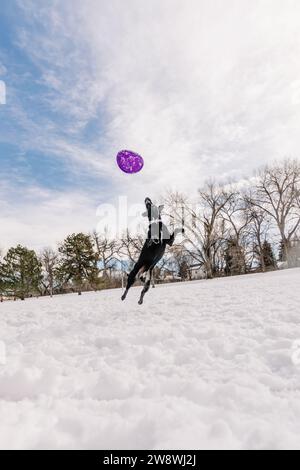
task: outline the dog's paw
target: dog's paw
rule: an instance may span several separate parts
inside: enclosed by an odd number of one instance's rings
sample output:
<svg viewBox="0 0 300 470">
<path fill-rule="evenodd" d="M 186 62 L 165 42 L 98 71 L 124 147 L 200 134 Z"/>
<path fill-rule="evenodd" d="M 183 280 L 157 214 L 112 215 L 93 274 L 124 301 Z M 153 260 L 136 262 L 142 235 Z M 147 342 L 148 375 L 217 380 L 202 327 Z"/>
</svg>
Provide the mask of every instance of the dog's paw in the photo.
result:
<svg viewBox="0 0 300 470">
<path fill-rule="evenodd" d="M 138 305 L 143 305 L 143 301 L 141 298 L 138 303 Z"/>
</svg>

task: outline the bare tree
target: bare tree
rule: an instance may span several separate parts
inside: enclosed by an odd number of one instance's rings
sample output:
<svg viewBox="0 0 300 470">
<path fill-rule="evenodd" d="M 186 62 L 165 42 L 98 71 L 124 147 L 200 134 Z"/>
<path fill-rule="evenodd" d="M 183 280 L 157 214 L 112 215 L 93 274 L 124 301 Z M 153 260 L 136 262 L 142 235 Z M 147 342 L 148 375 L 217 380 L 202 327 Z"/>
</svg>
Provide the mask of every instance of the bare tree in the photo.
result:
<svg viewBox="0 0 300 470">
<path fill-rule="evenodd" d="M 171 262 L 174 266 L 174 272 L 184 280 L 191 280 L 191 272 L 190 268 L 193 262 L 191 255 L 187 251 L 182 244 L 177 244 L 172 247 L 170 251 Z"/>
<path fill-rule="evenodd" d="M 300 162 L 288 159 L 284 163 L 266 167 L 259 172 L 254 203 L 256 206 L 266 212 L 275 223 L 279 231 L 282 243 L 285 261 L 289 262 L 289 250 L 291 242 L 300 225 Z"/>
<path fill-rule="evenodd" d="M 217 251 L 221 248 L 222 242 L 222 236 L 224 232 L 224 226 L 221 219 L 222 210 L 229 204 L 233 196 L 232 192 L 226 190 L 219 185 L 213 182 L 207 182 L 203 189 L 199 190 L 199 199 L 196 205 L 191 204 L 185 196 L 177 193 L 169 194 L 167 198 L 167 203 L 170 208 L 175 218 L 175 223 L 180 223 L 183 211 L 184 215 L 185 236 L 186 236 L 185 248 L 194 259 L 204 267 L 207 279 L 211 279 L 216 271 L 214 263 L 217 259 Z"/>
<path fill-rule="evenodd" d="M 128 229 L 123 235 L 119 247 L 118 254 L 122 257 L 127 258 L 132 265 L 135 264 L 145 242 L 144 238 L 140 235 L 133 236 Z"/>
<path fill-rule="evenodd" d="M 49 248 L 45 248 L 42 252 L 40 257 L 44 274 L 42 284 L 46 292 L 52 297 L 54 292 L 55 273 L 58 263 L 58 253 L 53 250 L 54 249 Z"/>
<path fill-rule="evenodd" d="M 221 218 L 222 213 L 231 202 L 234 195 L 231 190 L 224 189 L 223 187 L 213 182 L 211 182 L 206 184 L 203 189 L 199 191 L 200 201 L 200 214 L 196 215 L 196 223 L 194 228 L 197 230 L 202 247 L 202 253 L 205 272 L 208 279 L 214 278 L 213 277 L 217 268 L 214 263 L 216 259 L 218 250 L 221 246 L 222 236 L 224 233 L 225 226 Z M 193 216 L 195 221 L 195 213 Z"/>
<path fill-rule="evenodd" d="M 240 259 L 235 262 L 239 265 L 239 272 L 242 273 L 250 269 L 252 264 L 252 247 L 249 247 L 249 234 L 251 217 L 251 213 L 247 209 L 247 205 L 242 193 L 238 189 L 233 186 L 228 190 L 231 195 L 231 197 L 221 210 L 221 214 L 224 221 L 228 228 L 229 234 L 228 239 L 231 245 L 233 244 L 236 248 L 236 254 L 238 252 Z"/>
<path fill-rule="evenodd" d="M 117 255 L 119 247 L 117 240 L 111 239 L 109 238 L 107 229 L 105 229 L 103 234 L 98 234 L 95 230 L 92 235 L 94 243 L 98 260 L 102 266 L 98 269 L 103 272 L 103 277 L 107 278 L 112 267 L 115 262 L 115 256 Z"/>
<path fill-rule="evenodd" d="M 246 216 L 249 221 L 249 240 L 252 244 L 252 251 L 253 261 L 257 258 L 262 271 L 265 272 L 266 270 L 265 257 L 265 244 L 268 238 L 269 233 L 271 228 L 270 217 L 265 210 L 255 205 L 255 201 L 251 189 L 249 193 L 244 195 Z"/>
</svg>

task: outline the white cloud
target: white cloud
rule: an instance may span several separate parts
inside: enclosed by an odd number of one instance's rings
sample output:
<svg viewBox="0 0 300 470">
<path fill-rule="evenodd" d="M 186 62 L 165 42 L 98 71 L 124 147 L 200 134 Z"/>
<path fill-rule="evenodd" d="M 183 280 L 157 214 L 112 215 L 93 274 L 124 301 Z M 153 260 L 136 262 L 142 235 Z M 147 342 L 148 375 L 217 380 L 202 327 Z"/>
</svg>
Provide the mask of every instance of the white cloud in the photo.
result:
<svg viewBox="0 0 300 470">
<path fill-rule="evenodd" d="M 76 0 L 62 5 L 54 2 L 51 9 L 45 8 L 38 11 L 39 20 L 48 24 L 47 36 L 31 43 L 31 53 L 39 62 L 48 50 L 47 61 L 54 66 L 45 77 L 46 82 L 52 82 L 55 90 L 61 85 L 59 98 L 54 105 L 68 110 L 84 126 L 102 108 L 106 115 L 104 130 L 99 128 L 99 143 L 105 150 L 101 158 L 109 166 L 117 149 L 127 147 L 138 150 L 145 156 L 146 164 L 141 190 L 155 191 L 163 186 L 196 187 L 206 177 L 223 174 L 238 175 L 269 159 L 298 151 L 300 137 L 296 125 L 300 117 L 300 112 L 295 99 L 300 72 L 300 37 L 299 30 L 300 6 L 298 1 L 236 1 L 169 0 L 146 2 L 132 0 L 128 2 L 89 0 L 83 3 Z M 24 42 L 24 48 L 32 38 L 30 34 Z M 36 10 L 36 3 L 32 2 L 31 12 Z M 68 49 L 73 50 L 69 57 L 65 55 Z"/>
<path fill-rule="evenodd" d="M 104 176 L 111 184 L 111 199 L 118 194 L 128 194 L 132 201 L 143 199 L 146 194 L 154 196 L 170 186 L 193 193 L 206 178 L 242 178 L 251 174 L 254 168 L 268 161 L 288 155 L 297 157 L 300 146 L 299 121 L 300 35 L 299 31 L 300 5 L 299 0 L 201 0 L 153 0 L 147 3 L 136 0 L 97 0 L 53 2 L 20 1 L 27 16 L 43 25 L 42 33 L 34 27 L 23 30 L 18 39 L 19 43 L 41 69 L 44 83 L 49 87 L 49 94 L 44 97 L 47 104 L 67 118 L 63 135 L 53 122 L 36 141 L 36 145 L 60 155 L 73 163 L 72 169 L 80 172 L 82 168 L 94 175 Z M 124 176 L 115 169 L 114 157 L 120 148 L 130 148 L 143 154 L 146 165 L 142 173 L 135 177 Z M 98 130 L 92 141 L 78 141 L 79 134 L 91 121 L 99 119 Z"/>
<path fill-rule="evenodd" d="M 19 243 L 33 248 L 39 250 L 46 246 L 54 246 L 61 241 L 68 235 L 74 232 L 90 232 L 97 226 L 96 211 L 96 205 L 92 198 L 83 193 L 73 191 L 50 191 L 40 187 L 22 188 L 15 188 L 15 192 L 13 200 L 8 200 L 7 196 L 9 188 L 2 183 L 0 189 L 0 201 L 1 205 L 0 222 L 0 248 L 4 250 Z"/>
<path fill-rule="evenodd" d="M 4 66 L 5 65 L 1 63 L 1 60 L 0 63 L 0 77 L 4 76 L 4 74 L 5 76 L 7 72 L 7 68 Z"/>
</svg>

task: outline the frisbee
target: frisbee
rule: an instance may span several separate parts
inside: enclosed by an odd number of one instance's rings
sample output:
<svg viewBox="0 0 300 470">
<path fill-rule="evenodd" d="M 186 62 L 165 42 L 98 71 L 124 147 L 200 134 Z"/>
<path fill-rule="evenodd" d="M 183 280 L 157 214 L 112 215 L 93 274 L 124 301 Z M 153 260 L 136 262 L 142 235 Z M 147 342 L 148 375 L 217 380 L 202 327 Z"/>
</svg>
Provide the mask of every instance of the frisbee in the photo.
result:
<svg viewBox="0 0 300 470">
<path fill-rule="evenodd" d="M 138 154 L 132 151 L 127 150 L 123 150 L 118 153 L 117 158 L 117 163 L 120 169 L 125 173 L 130 174 L 134 174 L 140 172 L 144 166 L 144 161 L 142 157 Z"/>
</svg>

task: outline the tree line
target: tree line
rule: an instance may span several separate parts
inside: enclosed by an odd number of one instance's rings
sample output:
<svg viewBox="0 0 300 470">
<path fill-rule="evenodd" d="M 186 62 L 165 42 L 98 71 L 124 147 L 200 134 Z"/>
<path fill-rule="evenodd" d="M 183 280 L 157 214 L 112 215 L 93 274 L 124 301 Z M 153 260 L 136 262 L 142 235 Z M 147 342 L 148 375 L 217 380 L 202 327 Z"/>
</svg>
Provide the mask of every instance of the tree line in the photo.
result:
<svg viewBox="0 0 300 470">
<path fill-rule="evenodd" d="M 284 162 L 267 166 L 257 172 L 252 178 L 239 184 L 228 184 L 221 185 L 210 181 L 198 192 L 198 203 L 195 209 L 186 196 L 181 194 L 169 194 L 168 203 L 170 213 L 174 215 L 174 224 L 179 223 L 182 216 L 182 207 L 185 213 L 186 239 L 184 243 L 185 251 L 194 262 L 198 262 L 203 268 L 207 279 L 220 275 L 230 275 L 247 273 L 255 270 L 264 272 L 269 269 L 276 269 L 279 262 L 281 267 L 294 267 L 299 266 L 300 256 L 300 161 L 287 159 Z"/>
<path fill-rule="evenodd" d="M 240 184 L 208 182 L 198 191 L 197 200 L 190 201 L 185 194 L 171 192 L 164 196 L 165 212 L 171 226 L 179 226 L 184 224 L 185 235 L 169 252 L 156 269 L 155 276 L 156 280 L 187 280 L 193 278 L 193 270 L 196 266 L 202 276 L 208 279 L 219 276 L 227 276 L 292 267 L 300 266 L 300 165 L 298 161 L 288 159 L 283 162 L 264 167 L 251 178 Z M 36 295 L 53 295 L 61 293 L 86 291 L 120 287 L 124 273 L 129 270 L 136 260 L 144 242 L 144 234 L 132 234 L 128 231 L 119 239 L 112 239 L 104 228 L 103 233 L 86 234 L 82 233 L 69 235 L 55 250 L 48 248 L 39 253 L 19 245 L 8 250 L 6 254 L 0 257 L 0 298 L 24 299 Z"/>
</svg>

